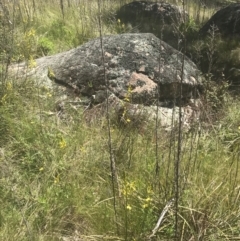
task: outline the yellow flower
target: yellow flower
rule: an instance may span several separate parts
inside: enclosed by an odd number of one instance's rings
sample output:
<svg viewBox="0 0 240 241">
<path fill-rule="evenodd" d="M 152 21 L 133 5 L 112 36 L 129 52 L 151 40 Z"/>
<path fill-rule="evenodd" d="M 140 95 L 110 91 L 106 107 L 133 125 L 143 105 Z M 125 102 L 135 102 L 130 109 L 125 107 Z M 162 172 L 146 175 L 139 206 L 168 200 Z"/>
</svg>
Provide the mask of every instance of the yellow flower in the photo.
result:
<svg viewBox="0 0 240 241">
<path fill-rule="evenodd" d="M 42 167 L 38 169 L 40 170 L 38 171 L 43 171 L 45 169 Z"/>
<path fill-rule="evenodd" d="M 62 149 L 66 147 L 66 145 L 67 145 L 65 140 L 63 139 L 59 142 L 59 146 L 61 150 Z"/>
<path fill-rule="evenodd" d="M 126 182 L 123 186 L 122 193 L 125 197 L 126 196 L 133 194 L 135 191 L 136 193 L 136 187 L 135 182 Z"/>
<path fill-rule="evenodd" d="M 151 202 L 152 200 L 153 199 L 149 197 L 144 200 L 147 202 Z"/>
<path fill-rule="evenodd" d="M 144 200 L 143 198 L 144 201 L 144 205 L 143 203 L 142 207 L 145 208 L 149 207 L 149 205 L 152 200 L 153 199 L 149 197 Z"/>
<path fill-rule="evenodd" d="M 128 204 L 126 208 L 128 209 L 126 210 L 131 210 L 133 208 Z"/>
<path fill-rule="evenodd" d="M 152 200 L 152 198 L 148 197 L 144 200 L 146 202 L 141 206 L 144 208 L 150 207 L 149 206 L 149 205 Z"/>
<path fill-rule="evenodd" d="M 136 191 L 136 187 L 135 182 L 129 182 L 128 184 L 131 190 Z"/>
<path fill-rule="evenodd" d="M 8 97 L 6 93 L 2 98 L 1 101 L 2 104 L 6 104 L 7 97 Z"/>
<path fill-rule="evenodd" d="M 25 36 L 28 37 L 35 36 L 35 30 L 31 28 L 30 30 L 25 33 Z"/>
<path fill-rule="evenodd" d="M 130 84 L 128 87 L 128 93 L 130 96 L 132 92 L 132 88 Z"/>
<path fill-rule="evenodd" d="M 153 191 L 151 187 L 147 187 L 147 193 L 151 195 L 153 194 Z"/>
<path fill-rule="evenodd" d="M 6 88 L 9 92 L 10 91 L 12 90 L 12 83 L 8 82 L 7 81 Z"/>
<path fill-rule="evenodd" d="M 48 77 L 50 80 L 54 80 L 55 79 L 55 75 L 53 71 L 49 66 L 48 68 Z"/>
<path fill-rule="evenodd" d="M 37 65 L 36 61 L 34 60 L 32 56 L 31 55 L 28 62 L 28 66 L 31 70 L 31 68 L 35 68 Z"/>
<path fill-rule="evenodd" d="M 47 97 L 52 97 L 52 96 L 51 92 L 47 92 Z"/>
<path fill-rule="evenodd" d="M 82 153 L 86 153 L 86 150 L 84 146 L 82 146 L 81 148 L 80 146 L 80 150 Z"/>
<path fill-rule="evenodd" d="M 54 179 L 54 183 L 56 184 L 59 183 L 60 179 L 58 174 Z"/>
</svg>

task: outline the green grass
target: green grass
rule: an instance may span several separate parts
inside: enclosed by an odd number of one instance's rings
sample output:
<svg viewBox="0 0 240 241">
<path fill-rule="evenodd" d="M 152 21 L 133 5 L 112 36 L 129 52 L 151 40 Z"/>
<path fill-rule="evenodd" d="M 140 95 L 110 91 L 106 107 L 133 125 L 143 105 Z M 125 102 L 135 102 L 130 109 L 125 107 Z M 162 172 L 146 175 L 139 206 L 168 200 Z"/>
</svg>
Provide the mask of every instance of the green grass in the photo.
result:
<svg viewBox="0 0 240 241">
<path fill-rule="evenodd" d="M 64 5 L 63 12 L 61 11 L 60 2 L 56 0 L 50 2 L 45 0 L 39 1 L 21 1 L 17 4 L 5 3 L 10 14 L 9 17 L 12 25 L 6 26 L 3 35 L 7 35 L 7 40 L 4 49 L 11 49 L 12 60 L 15 61 L 29 60 L 30 56 L 34 58 L 59 52 L 75 47 L 88 41 L 88 40 L 99 36 L 98 15 L 98 4 L 96 0 L 91 2 L 82 0 L 71 2 L 68 6 L 67 1 L 63 1 Z M 120 6 L 129 2 L 128 0 L 120 1 L 101 1 L 101 15 L 104 21 L 103 28 L 104 34 L 115 34 L 121 32 L 128 31 L 128 29 L 120 26 L 118 22 L 114 17 L 114 13 Z M 189 12 L 191 19 L 200 24 L 208 19 L 216 9 L 213 5 L 206 8 L 194 1 L 188 1 L 185 5 L 186 10 Z"/>
<path fill-rule="evenodd" d="M 86 240 L 143 240 L 148 236 L 155 225 L 162 210 L 174 193 L 173 181 L 174 161 L 176 153 L 176 140 L 171 142 L 167 134 L 159 130 L 158 160 L 160 168 L 156 174 L 156 160 L 154 130 L 149 129 L 143 133 L 137 133 L 133 128 L 111 125 L 112 141 L 119 182 L 115 182 L 116 216 L 114 212 L 113 195 L 110 166 L 106 122 L 103 118 L 90 126 L 86 123 L 81 109 L 76 111 L 70 104 L 65 106 L 64 115 L 60 118 L 55 110 L 55 96 L 50 96 L 48 90 L 39 90 L 29 83 L 25 86 L 6 87 L 6 96 L 0 105 L 1 121 L 0 127 L 1 137 L 0 161 L 1 171 L 0 184 L 1 190 L 0 236 L 2 240 L 62 240 L 59 238 L 74 235 L 75 231 Z M 225 107 L 225 117 L 214 125 L 213 129 L 203 130 L 201 136 L 189 134 L 183 137 L 180 183 L 182 190 L 180 198 L 179 217 L 184 241 L 199 235 L 206 240 L 228 240 L 239 235 L 238 207 L 239 195 L 239 140 L 240 133 L 239 129 L 240 117 L 238 112 L 239 100 Z M 173 239 L 174 224 L 173 208 L 171 208 L 157 234 L 157 240 Z"/>
<path fill-rule="evenodd" d="M 51 54 L 71 48 L 99 35 L 99 31 L 96 16 L 98 11 L 96 2 L 80 1 L 69 7 L 65 4 L 64 20 L 57 1 L 36 1 L 35 9 L 32 1 L 26 1 L 25 6 L 22 1 L 15 12 L 16 20 L 15 30 L 3 36 L 2 41 L 12 39 L 7 47 L 13 52 L 2 52 L 1 58 L 2 62 L 0 91 L 0 240 L 37 240 L 48 241 L 77 239 L 90 241 L 105 240 L 146 240 L 151 233 L 164 207 L 174 196 L 174 164 L 177 153 L 177 133 L 167 133 L 160 128 L 156 136 L 155 127 L 135 130 L 133 120 L 120 126 L 116 120 L 112 119 L 110 127 L 112 150 L 116 165 L 116 175 L 113 182 L 110 164 L 108 123 L 104 117 L 100 117 L 89 125 L 82 107 L 77 109 L 66 101 L 63 112 L 58 112 L 56 107 L 60 97 L 49 89 L 36 87 L 33 80 L 18 81 L 4 78 L 4 70 L 7 65 L 4 61 L 10 56 L 13 61 L 28 60 L 32 66 L 36 57 Z M 240 119 L 239 108 L 240 100 L 224 92 L 221 115 L 217 118 L 212 117 L 215 113 L 206 113 L 209 117 L 199 133 L 197 129 L 183 135 L 182 144 L 179 182 L 180 188 L 179 211 L 179 240 L 236 240 L 239 236 L 239 175 Z M 170 207 L 156 235 L 152 240 L 174 240 L 174 207 Z M 124 30 L 108 11 L 115 9 L 120 5 L 118 1 L 104 1 L 104 17 L 108 19 L 103 26 L 104 33 L 115 34 Z M 219 104 L 219 90 L 215 86 L 210 91 L 209 104 Z"/>
</svg>

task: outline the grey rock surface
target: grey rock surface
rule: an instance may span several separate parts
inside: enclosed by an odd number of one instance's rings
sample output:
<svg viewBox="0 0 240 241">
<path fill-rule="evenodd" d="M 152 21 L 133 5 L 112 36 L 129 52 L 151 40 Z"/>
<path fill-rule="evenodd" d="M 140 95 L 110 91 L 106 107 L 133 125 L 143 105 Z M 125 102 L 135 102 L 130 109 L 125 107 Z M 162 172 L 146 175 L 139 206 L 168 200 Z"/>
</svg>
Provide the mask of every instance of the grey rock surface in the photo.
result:
<svg viewBox="0 0 240 241">
<path fill-rule="evenodd" d="M 127 103 L 121 100 L 113 94 L 108 97 L 108 102 L 106 100 L 100 104 L 96 105 L 92 109 L 88 109 L 85 116 L 87 121 L 90 123 L 102 116 L 106 114 L 106 107 L 108 103 L 110 111 L 110 115 L 114 114 L 113 115 L 117 121 L 121 122 L 127 125 L 132 125 L 139 129 L 152 127 L 156 122 L 156 118 L 160 126 L 164 128 L 165 131 L 170 131 L 174 128 L 178 128 L 180 110 L 181 112 L 181 116 L 182 126 L 185 130 L 189 130 L 191 128 L 192 124 L 196 124 L 199 120 L 200 112 L 195 109 L 196 107 L 201 108 L 201 100 L 194 100 L 194 102 L 181 108 L 176 106 L 172 108 L 168 108 L 154 105 L 150 106 L 146 106 L 138 104 Z M 194 109 L 193 106 L 194 103 Z"/>
<path fill-rule="evenodd" d="M 133 31 L 138 31 L 144 33 L 148 32 L 153 33 L 158 37 L 172 46 L 176 48 L 178 47 L 178 42 L 181 37 L 180 29 L 182 24 L 189 20 L 189 16 L 186 11 L 184 11 L 182 7 L 168 3 L 162 2 L 136 1 L 131 2 L 131 3 L 124 5 L 118 10 L 115 17 L 127 26 L 131 26 Z"/>
<path fill-rule="evenodd" d="M 221 9 L 215 13 L 199 31 L 200 35 L 205 36 L 207 35 L 209 31 L 212 31 L 213 27 L 216 32 L 221 34 L 222 36 L 229 37 L 237 36 L 240 37 L 240 3 L 233 3 Z"/>
<path fill-rule="evenodd" d="M 81 96 L 85 98 L 94 99 L 94 104 L 103 103 L 106 99 L 106 91 L 107 85 L 110 94 L 123 101 L 127 98 L 131 104 L 139 104 L 145 106 L 153 106 L 160 105 L 163 107 L 169 107 L 173 104 L 186 106 L 193 100 L 199 98 L 202 87 L 202 79 L 201 74 L 194 63 L 180 52 L 179 52 L 152 34 L 145 34 L 127 34 L 107 36 L 102 39 L 103 43 L 104 63 L 103 63 L 101 45 L 100 39 L 94 39 L 83 45 L 71 50 L 51 56 L 40 58 L 36 60 L 36 67 L 32 69 L 28 69 L 25 63 L 11 66 L 10 72 L 15 73 L 21 78 L 24 76 L 36 79 L 38 84 L 50 87 L 59 84 L 73 89 Z M 105 76 L 108 84 L 105 83 Z"/>
<path fill-rule="evenodd" d="M 176 99 L 177 100 L 181 99 L 185 100 L 198 98 L 202 85 L 201 73 L 193 62 L 185 56 L 164 42 L 160 40 L 152 34 L 124 34 L 119 35 L 108 36 L 103 38 L 104 62 L 104 67 L 101 52 L 100 39 L 95 39 L 77 48 L 51 56 L 40 58 L 36 60 L 36 67 L 32 69 L 28 69 L 25 63 L 18 65 L 11 66 L 11 70 L 15 69 L 14 72 L 18 72 L 20 77 L 25 75 L 35 77 L 39 82 L 50 86 L 53 82 L 49 79 L 48 72 L 51 68 L 55 82 L 66 86 L 78 88 L 80 94 L 86 96 L 90 97 L 99 93 L 107 87 L 104 78 L 104 72 L 109 85 L 109 90 L 122 100 L 129 94 L 129 87 L 131 90 L 131 99 L 133 103 L 138 103 L 146 105 L 150 105 L 156 102 L 158 86 L 159 88 L 159 101 Z M 180 86 L 182 80 L 182 97 L 180 97 Z"/>
</svg>

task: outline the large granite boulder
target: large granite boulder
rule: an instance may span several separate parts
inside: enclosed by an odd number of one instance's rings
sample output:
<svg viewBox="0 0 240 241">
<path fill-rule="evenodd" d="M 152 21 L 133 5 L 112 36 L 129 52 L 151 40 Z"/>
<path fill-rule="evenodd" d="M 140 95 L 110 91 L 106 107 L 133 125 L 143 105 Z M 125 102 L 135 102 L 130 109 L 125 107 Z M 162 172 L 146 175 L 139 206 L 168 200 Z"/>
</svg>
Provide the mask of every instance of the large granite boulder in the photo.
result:
<svg viewBox="0 0 240 241">
<path fill-rule="evenodd" d="M 240 3 L 233 3 L 221 9 L 214 14 L 204 26 L 200 29 L 199 33 L 200 39 L 202 39 L 205 44 L 202 50 L 202 55 L 201 68 L 203 72 L 208 72 L 210 65 L 211 67 L 211 72 L 213 75 L 213 79 L 218 82 L 223 81 L 228 81 L 231 89 L 239 91 L 240 83 L 240 57 L 239 59 L 240 53 Z"/>
<path fill-rule="evenodd" d="M 200 30 L 200 35 L 206 36 L 210 30 L 211 32 L 213 28 L 224 37 L 231 37 L 236 36 L 240 37 L 240 3 L 229 4 L 228 6 L 221 9 L 214 14 Z"/>
<path fill-rule="evenodd" d="M 28 69 L 25 63 L 17 65 L 11 66 L 10 72 L 18 72 L 18 76 L 24 75 L 37 79 L 39 84 L 44 84 L 50 86 L 54 83 L 56 83 L 75 90 L 79 95 L 89 99 L 93 99 L 93 105 L 104 103 L 106 99 L 106 87 L 109 91 L 109 94 L 119 99 L 122 103 L 126 102 L 147 107 L 150 106 L 158 106 L 171 108 L 180 105 L 185 106 L 192 105 L 194 101 L 199 98 L 202 87 L 202 83 L 201 74 L 194 63 L 180 52 L 176 50 L 152 34 L 127 34 L 107 36 L 102 39 L 103 44 L 104 64 L 103 63 L 101 44 L 100 39 L 95 39 L 77 48 L 51 56 L 40 58 L 36 60 L 36 67 L 32 69 Z M 107 81 L 107 86 L 105 80 L 105 76 Z"/>
<path fill-rule="evenodd" d="M 179 6 L 174 5 L 169 3 L 160 2 L 138 1 L 134 1 L 130 3 L 125 5 L 124 5 L 117 11 L 116 18 L 123 22 L 126 26 L 130 24 L 133 30 L 145 33 L 147 32 L 154 33 L 158 37 L 162 39 L 173 47 L 177 48 L 179 39 L 181 36 L 179 33 L 179 28 L 184 22 L 188 21 L 189 17 L 187 13 Z"/>
</svg>

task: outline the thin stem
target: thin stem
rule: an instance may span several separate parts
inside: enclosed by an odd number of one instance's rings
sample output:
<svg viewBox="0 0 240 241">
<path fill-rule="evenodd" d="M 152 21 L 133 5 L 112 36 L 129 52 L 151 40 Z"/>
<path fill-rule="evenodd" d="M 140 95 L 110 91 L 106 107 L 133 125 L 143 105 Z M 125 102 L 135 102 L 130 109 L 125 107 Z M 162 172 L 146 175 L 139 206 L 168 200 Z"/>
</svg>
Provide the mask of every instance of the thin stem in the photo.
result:
<svg viewBox="0 0 240 241">
<path fill-rule="evenodd" d="M 175 161 L 174 173 L 175 193 L 175 240 L 178 240 L 179 236 L 179 225 L 178 216 L 179 206 L 180 186 L 179 180 L 180 176 L 180 165 L 181 161 L 182 145 L 182 123 L 183 119 L 182 112 L 182 87 L 184 76 L 184 67 L 186 47 L 185 30 L 184 28 L 182 38 L 183 36 L 183 49 L 182 60 L 181 73 L 181 77 L 179 91 L 179 116 L 178 135 L 177 154 Z M 182 2 L 183 10 L 184 24 L 185 22 L 185 2 L 184 0 Z"/>
<path fill-rule="evenodd" d="M 106 114 L 107 122 L 108 140 L 109 156 L 110 160 L 111 178 L 112 182 L 113 200 L 113 205 L 115 216 L 115 220 L 117 231 L 118 234 L 117 214 L 116 203 L 115 180 L 117 180 L 116 167 L 115 160 L 113 152 L 112 143 L 111 129 L 110 127 L 111 125 L 109 111 L 109 89 L 108 91 L 109 82 L 106 76 L 105 61 L 103 43 L 102 27 L 101 18 L 101 0 L 98 0 L 98 9 L 99 13 L 98 18 L 99 25 L 100 43 L 102 59 L 103 67 L 103 72 L 106 90 Z"/>
</svg>

